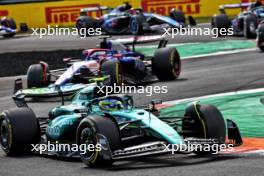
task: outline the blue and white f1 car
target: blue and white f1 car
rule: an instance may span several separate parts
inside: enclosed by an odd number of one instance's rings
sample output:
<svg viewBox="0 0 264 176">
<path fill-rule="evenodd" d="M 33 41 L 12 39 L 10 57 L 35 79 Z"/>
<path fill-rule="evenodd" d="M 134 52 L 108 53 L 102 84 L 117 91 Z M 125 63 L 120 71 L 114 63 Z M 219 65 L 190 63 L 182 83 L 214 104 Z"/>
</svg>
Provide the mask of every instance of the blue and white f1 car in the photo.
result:
<svg viewBox="0 0 264 176">
<path fill-rule="evenodd" d="M 214 15 L 212 19 L 212 27 L 220 29 L 225 28 L 225 29 L 229 28 L 233 28 L 234 35 L 243 36 L 247 38 L 256 38 L 258 25 L 263 21 L 264 17 L 264 6 L 260 4 L 254 3 L 242 3 L 240 4 L 231 4 L 221 5 L 220 8 L 220 14 Z M 234 19 L 230 19 L 226 13 L 226 9 L 238 9 L 236 8 L 241 8 L 242 10 Z M 246 9 L 248 10 L 243 10 Z"/>
<path fill-rule="evenodd" d="M 0 19 L 0 35 L 7 38 L 12 37 L 15 35 L 17 30 L 16 31 L 16 27 L 17 29 L 15 21 L 13 19 L 6 17 L 4 17 Z"/>
<path fill-rule="evenodd" d="M 172 27 L 174 28 L 178 28 L 181 26 L 185 26 L 185 17 L 184 13 L 178 10 L 172 9 L 170 13 L 169 17 L 156 14 L 152 13 L 147 13 L 143 12 L 143 10 L 139 8 L 135 9 L 130 4 L 126 3 L 112 9 L 104 6 L 88 8 L 81 9 L 80 15 L 77 19 L 76 23 L 76 27 L 79 29 L 84 28 L 88 29 L 89 28 L 100 28 L 108 34 L 123 34 L 127 33 L 138 34 L 142 34 L 146 31 L 160 31 L 164 28 Z M 99 12 L 101 13 L 101 17 L 97 18 L 93 18 L 89 16 L 89 12 Z M 105 10 L 107 12 L 104 14 Z"/>
</svg>

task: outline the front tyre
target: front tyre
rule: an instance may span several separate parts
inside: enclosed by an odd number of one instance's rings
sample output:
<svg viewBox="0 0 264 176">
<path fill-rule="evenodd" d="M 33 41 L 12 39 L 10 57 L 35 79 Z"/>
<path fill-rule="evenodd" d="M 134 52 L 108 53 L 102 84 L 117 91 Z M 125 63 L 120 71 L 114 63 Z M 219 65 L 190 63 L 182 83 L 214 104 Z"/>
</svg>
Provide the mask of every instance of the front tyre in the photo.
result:
<svg viewBox="0 0 264 176">
<path fill-rule="evenodd" d="M 258 46 L 260 50 L 264 51 L 264 23 L 260 23 L 262 24 L 259 24 L 257 31 L 257 46 Z"/>
<path fill-rule="evenodd" d="M 95 146 L 95 150 L 79 151 L 81 160 L 89 167 L 100 167 L 112 165 L 113 161 L 111 157 L 111 152 L 120 148 L 121 144 L 120 140 L 120 136 L 118 126 L 114 119 L 107 117 L 103 117 L 95 115 L 87 117 L 81 121 L 78 127 L 76 137 L 78 146 L 84 145 L 87 146 Z"/>
<path fill-rule="evenodd" d="M 257 17 L 253 16 L 255 15 L 250 14 L 246 16 L 244 20 L 244 37 L 248 38 L 248 39 L 252 38 L 256 38 L 256 31 L 258 23 L 257 21 Z"/>
<path fill-rule="evenodd" d="M 103 62 L 101 66 L 101 70 L 102 74 L 105 74 L 110 75 L 110 86 L 113 86 L 115 84 L 119 86 L 122 86 L 123 80 L 123 76 L 122 67 L 119 61 L 117 60 L 108 60 L 104 62 Z"/>
<path fill-rule="evenodd" d="M 47 63 L 42 62 L 41 64 L 34 64 L 29 67 L 27 73 L 27 87 L 30 88 L 38 88 L 48 86 L 50 82 L 49 67 Z"/>
<path fill-rule="evenodd" d="M 221 35 L 220 31 L 223 29 L 229 30 L 227 29 L 231 27 L 231 22 L 226 14 L 219 14 L 214 16 L 213 17 L 211 21 L 211 27 L 212 29 L 217 28 L 218 30 L 218 34 Z"/>
<path fill-rule="evenodd" d="M 130 32 L 134 35 L 142 35 L 143 33 L 143 23 L 144 19 L 143 19 L 144 17 L 140 15 L 134 15 L 136 16 L 132 16 L 130 20 L 129 26 Z"/>
<path fill-rule="evenodd" d="M 76 23 L 76 27 L 80 36 L 83 37 L 89 36 L 88 31 L 88 29 L 93 28 L 91 29 L 95 29 L 96 27 L 96 20 L 91 17 L 87 16 L 80 16 L 79 18 L 78 16 Z"/>
<path fill-rule="evenodd" d="M 225 143 L 226 133 L 226 127 L 224 119 L 221 113 L 215 106 L 211 105 L 202 105 L 195 103 L 186 108 L 186 109 L 182 125 L 182 130 L 187 132 L 189 132 L 184 135 L 184 138 L 191 138 L 210 139 L 217 140 L 217 145 L 223 144 Z M 211 146 L 209 150 L 204 151 L 202 148 L 199 150 L 193 152 L 199 155 L 208 155 L 212 154 L 216 152 L 215 149 L 212 148 L 212 144 L 208 144 Z M 218 153 L 219 149 L 217 149 Z"/>
<path fill-rule="evenodd" d="M 181 63 L 180 56 L 178 52 L 175 48 L 160 48 L 158 49 L 157 49 L 152 60 L 152 69 L 154 73 L 158 78 L 159 80 L 163 81 L 170 80 L 174 80 L 179 77 L 179 76 L 181 72 Z"/>
<path fill-rule="evenodd" d="M 15 109 L 11 109 L 3 112 L 1 116 L 0 117 L 0 143 L 2 148 L 7 155 L 10 156 L 20 155 L 26 153 L 31 152 L 32 146 L 31 148 L 31 144 L 36 144 L 39 142 L 40 138 L 40 129 L 38 121 L 34 113 L 31 109 L 27 108 L 17 108 Z"/>
</svg>

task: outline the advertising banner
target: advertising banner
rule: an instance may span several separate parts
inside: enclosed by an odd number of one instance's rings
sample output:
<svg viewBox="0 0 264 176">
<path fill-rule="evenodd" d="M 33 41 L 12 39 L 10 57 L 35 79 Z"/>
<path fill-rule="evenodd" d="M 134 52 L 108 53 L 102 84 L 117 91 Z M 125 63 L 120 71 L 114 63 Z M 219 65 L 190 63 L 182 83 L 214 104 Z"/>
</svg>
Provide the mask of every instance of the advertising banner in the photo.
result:
<svg viewBox="0 0 264 176">
<path fill-rule="evenodd" d="M 75 20 L 79 15 L 81 8 L 101 6 L 106 6 L 114 8 L 118 5 L 122 4 L 125 0 L 118 0 L 114 1 L 110 0 L 70 0 L 66 0 L 64 1 L 59 1 L 27 3 L 23 3 L 3 5 L 0 6 L 0 16 L 8 16 L 13 18 L 18 23 L 26 23 L 30 27 L 47 27 L 47 25 L 56 26 L 54 25 L 63 26 L 75 26 Z M 129 1 L 125 1 L 130 3 L 134 7 L 142 7 L 144 11 L 149 12 L 157 13 L 163 15 L 168 15 L 170 10 L 173 8 L 182 10 L 187 16 L 191 15 L 195 17 L 209 17 L 218 12 L 220 5 L 225 4 L 231 4 L 235 3 L 250 2 L 254 0 L 186 0 L 131 0 Z M 241 9 L 228 10 L 228 15 L 234 15 L 238 13 Z M 100 13 L 92 12 L 88 15 L 94 16 L 98 16 Z"/>
</svg>

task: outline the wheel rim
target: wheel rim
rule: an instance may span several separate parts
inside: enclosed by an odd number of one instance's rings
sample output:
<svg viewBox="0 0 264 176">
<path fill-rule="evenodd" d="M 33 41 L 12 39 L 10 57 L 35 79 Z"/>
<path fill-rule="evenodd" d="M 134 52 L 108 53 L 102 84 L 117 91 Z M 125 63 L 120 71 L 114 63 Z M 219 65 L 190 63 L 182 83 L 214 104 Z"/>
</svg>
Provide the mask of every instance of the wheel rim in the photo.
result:
<svg viewBox="0 0 264 176">
<path fill-rule="evenodd" d="M 254 22 L 250 22 L 249 26 L 250 32 L 251 33 L 255 33 L 256 31 L 255 23 Z"/>
<path fill-rule="evenodd" d="M 138 31 L 138 27 L 137 23 L 135 19 L 132 19 L 131 22 L 131 27 L 130 25 L 131 31 L 131 32 L 136 33 Z"/>
<path fill-rule="evenodd" d="M 9 148 L 10 142 L 9 144 L 10 138 L 8 123 L 7 124 L 6 120 L 3 120 L 0 127 L 0 136 L 1 134 L 0 140 L 2 147 L 5 149 Z"/>
<path fill-rule="evenodd" d="M 81 29 L 85 28 L 86 24 L 85 25 L 85 21 L 78 20 L 80 21 L 77 22 L 77 26 L 76 26 L 78 30 L 78 32 L 80 36 L 84 36 L 84 34 L 81 34 Z"/>
<path fill-rule="evenodd" d="M 80 139 L 80 144 L 86 144 L 86 146 L 90 144 L 93 144 L 95 146 L 97 143 L 97 141 L 94 133 L 92 129 L 93 128 L 88 127 L 84 128 L 81 132 Z M 82 154 L 80 152 L 80 156 L 81 155 L 83 159 L 91 161 L 95 158 L 96 158 L 97 154 L 97 152 L 96 151 L 92 151 L 86 150 L 86 153 Z"/>
<path fill-rule="evenodd" d="M 83 21 L 78 21 L 77 25 L 77 29 L 79 29 L 80 31 L 80 29 L 85 27 L 85 22 Z"/>
</svg>

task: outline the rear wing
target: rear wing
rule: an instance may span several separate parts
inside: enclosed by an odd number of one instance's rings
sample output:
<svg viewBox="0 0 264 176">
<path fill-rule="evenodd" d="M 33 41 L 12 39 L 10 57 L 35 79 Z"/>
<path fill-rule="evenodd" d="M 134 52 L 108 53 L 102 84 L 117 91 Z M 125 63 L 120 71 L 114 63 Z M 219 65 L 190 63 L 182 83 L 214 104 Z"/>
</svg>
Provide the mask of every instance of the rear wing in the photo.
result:
<svg viewBox="0 0 264 176">
<path fill-rule="evenodd" d="M 219 8 L 220 12 L 223 12 L 227 9 L 237 9 L 241 8 L 241 9 L 249 7 L 254 3 L 240 3 L 238 4 L 230 4 L 220 5 Z"/>
<path fill-rule="evenodd" d="M 103 11 L 111 10 L 112 8 L 105 6 L 96 6 L 98 7 L 94 7 L 82 8 L 80 11 L 80 15 L 87 15 L 87 13 L 92 12 L 98 12 L 99 11 L 101 15 L 103 15 Z"/>
<path fill-rule="evenodd" d="M 126 38 L 119 39 L 113 40 L 111 41 L 116 42 L 117 42 L 121 43 L 125 45 L 133 45 L 133 48 L 135 44 L 143 44 L 148 43 L 159 42 L 159 44 L 158 48 L 162 48 L 167 46 L 168 40 L 166 38 L 159 35 L 155 35 L 153 36 L 137 36 Z"/>
</svg>

